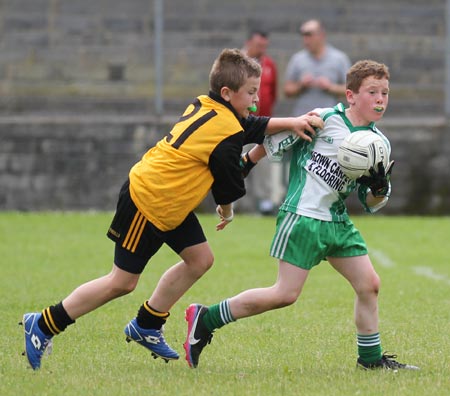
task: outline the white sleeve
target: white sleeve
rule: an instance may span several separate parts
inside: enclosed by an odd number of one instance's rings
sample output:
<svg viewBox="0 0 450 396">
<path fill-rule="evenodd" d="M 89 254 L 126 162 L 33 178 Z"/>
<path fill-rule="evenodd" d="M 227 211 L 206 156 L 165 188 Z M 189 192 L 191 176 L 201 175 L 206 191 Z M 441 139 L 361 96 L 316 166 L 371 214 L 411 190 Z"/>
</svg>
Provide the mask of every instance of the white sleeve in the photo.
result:
<svg viewBox="0 0 450 396">
<path fill-rule="evenodd" d="M 269 161 L 274 162 L 279 162 L 282 160 L 284 152 L 292 148 L 292 147 L 300 138 L 295 132 L 291 131 L 284 131 L 282 132 L 265 136 L 263 144 Z"/>
<path fill-rule="evenodd" d="M 297 141 L 302 139 L 293 131 L 287 130 L 274 134 L 270 135 L 266 135 L 263 144 L 268 158 L 270 162 L 278 162 L 282 161 L 283 156 L 284 152 L 290 150 Z M 312 111 L 321 115 L 329 109 L 323 108 L 316 108 Z M 318 130 L 316 128 L 316 133 Z"/>
</svg>

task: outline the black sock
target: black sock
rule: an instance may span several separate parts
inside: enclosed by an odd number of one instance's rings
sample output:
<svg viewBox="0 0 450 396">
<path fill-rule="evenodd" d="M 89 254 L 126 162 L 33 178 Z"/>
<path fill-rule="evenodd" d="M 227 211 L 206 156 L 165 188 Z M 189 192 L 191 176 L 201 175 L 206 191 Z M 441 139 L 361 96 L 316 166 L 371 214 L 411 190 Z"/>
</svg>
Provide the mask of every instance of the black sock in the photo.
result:
<svg viewBox="0 0 450 396">
<path fill-rule="evenodd" d="M 69 317 L 61 302 L 59 303 L 48 307 L 42 311 L 42 314 L 38 321 L 39 328 L 41 329 L 43 333 L 49 336 L 57 335 L 58 334 L 66 329 L 68 325 L 75 323 L 75 321 Z"/>
<path fill-rule="evenodd" d="M 139 326 L 145 329 L 160 329 L 166 321 L 170 314 L 169 312 L 160 312 L 156 310 L 149 306 L 147 300 L 140 308 L 137 315 L 136 319 Z"/>
</svg>

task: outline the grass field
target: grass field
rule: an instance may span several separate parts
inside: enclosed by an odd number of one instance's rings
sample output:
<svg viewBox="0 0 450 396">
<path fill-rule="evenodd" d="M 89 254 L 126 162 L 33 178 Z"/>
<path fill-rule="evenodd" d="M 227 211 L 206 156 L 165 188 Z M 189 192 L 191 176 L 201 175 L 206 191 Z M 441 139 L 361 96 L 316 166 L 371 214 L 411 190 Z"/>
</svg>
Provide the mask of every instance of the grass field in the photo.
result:
<svg viewBox="0 0 450 396">
<path fill-rule="evenodd" d="M 366 372 L 355 368 L 356 348 L 353 320 L 353 293 L 348 284 L 324 262 L 312 271 L 299 301 L 293 306 L 237 322 L 217 331 L 210 346 L 204 349 L 198 370 L 189 369 L 182 354 L 185 335 L 184 309 L 191 302 L 214 303 L 248 288 L 272 285 L 277 273 L 276 261 L 267 255 L 276 219 L 239 215 L 227 229 L 219 233 L 215 231 L 216 217 L 202 214 L 201 221 L 215 253 L 215 265 L 172 310 L 166 329 L 166 339 L 183 357 L 166 365 L 161 359 L 153 360 L 148 352 L 134 343 L 126 344 L 123 327 L 136 313 L 139 306 L 149 295 L 163 271 L 178 258 L 165 247 L 153 258 L 133 293 L 115 301 L 80 319 L 62 335 L 55 338 L 53 354 L 43 360 L 42 370 L 35 372 L 29 369 L 23 355 L 23 329 L 17 325 L 24 312 L 37 311 L 60 300 L 81 283 L 109 272 L 112 261 L 113 244 L 104 236 L 112 213 L 0 213 L 1 344 L 0 395 L 249 395 L 446 395 L 450 394 L 450 265 L 446 247 L 450 233 L 450 218 L 388 217 L 355 217 L 354 222 L 366 238 L 372 259 L 382 279 L 380 298 L 380 327 L 383 349 L 399 354 L 399 361 L 422 366 L 420 372 Z"/>
</svg>

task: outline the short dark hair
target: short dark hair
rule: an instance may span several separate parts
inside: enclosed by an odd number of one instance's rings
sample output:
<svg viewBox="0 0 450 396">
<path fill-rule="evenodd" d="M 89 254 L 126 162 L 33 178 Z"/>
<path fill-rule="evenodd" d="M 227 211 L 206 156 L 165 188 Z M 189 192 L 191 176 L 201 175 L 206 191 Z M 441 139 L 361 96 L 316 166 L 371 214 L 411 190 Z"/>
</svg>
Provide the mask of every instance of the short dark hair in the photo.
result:
<svg viewBox="0 0 450 396">
<path fill-rule="evenodd" d="M 254 36 L 257 35 L 267 38 L 269 37 L 269 33 L 268 31 L 261 28 L 253 28 L 249 30 L 247 38 L 250 39 Z"/>
</svg>

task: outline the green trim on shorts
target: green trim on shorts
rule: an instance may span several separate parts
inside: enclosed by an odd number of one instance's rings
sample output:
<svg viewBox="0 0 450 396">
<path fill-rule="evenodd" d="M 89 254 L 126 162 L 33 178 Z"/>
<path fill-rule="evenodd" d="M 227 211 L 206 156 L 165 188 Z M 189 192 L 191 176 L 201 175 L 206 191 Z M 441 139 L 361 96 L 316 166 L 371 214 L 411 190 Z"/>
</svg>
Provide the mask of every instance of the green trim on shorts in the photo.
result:
<svg viewBox="0 0 450 396">
<path fill-rule="evenodd" d="M 290 263 L 303 269 L 309 270 L 318 264 L 327 257 L 348 257 L 359 256 L 368 254 L 366 243 L 363 238 L 350 219 L 341 222 L 325 221 L 299 215 L 295 213 L 280 210 L 278 214 L 275 234 L 271 245 L 270 254 L 273 257 Z"/>
</svg>

